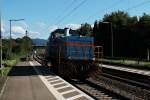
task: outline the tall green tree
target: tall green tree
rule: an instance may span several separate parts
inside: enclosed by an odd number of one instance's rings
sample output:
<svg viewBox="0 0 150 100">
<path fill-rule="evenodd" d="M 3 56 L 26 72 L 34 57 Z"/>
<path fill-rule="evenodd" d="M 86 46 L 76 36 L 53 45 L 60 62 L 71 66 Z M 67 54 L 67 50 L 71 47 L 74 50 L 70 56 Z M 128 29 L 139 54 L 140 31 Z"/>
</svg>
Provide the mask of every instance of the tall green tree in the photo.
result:
<svg viewBox="0 0 150 100">
<path fill-rule="evenodd" d="M 139 18 L 139 24 L 138 22 L 139 27 L 138 25 L 138 31 L 140 32 L 140 36 L 142 39 L 144 43 L 145 47 L 146 48 L 150 48 L 150 15 L 149 15 L 145 13 L 144 13 L 142 17 Z"/>
<path fill-rule="evenodd" d="M 113 31 L 113 37 L 114 51 L 114 55 L 116 56 L 127 57 L 146 58 L 146 49 L 149 48 L 150 48 L 150 15 L 146 14 L 142 14 L 144 15 L 139 18 L 136 16 L 129 16 L 129 14 L 125 12 L 121 11 L 116 11 L 118 12 L 113 12 L 110 14 L 108 14 L 104 15 L 104 17 L 102 21 L 96 21 L 94 25 L 93 32 L 95 34 L 96 34 L 95 38 L 97 42 L 101 43 L 102 46 L 103 44 L 104 50 L 104 56 L 111 56 L 111 38 L 112 36 L 111 27 Z M 112 27 L 111 26 L 112 24 Z"/>
<path fill-rule="evenodd" d="M 122 11 L 116 11 L 118 12 L 113 12 L 110 14 L 108 14 L 104 15 L 103 22 L 109 22 L 113 23 L 113 26 L 118 27 L 119 26 L 123 26 L 127 25 L 128 21 L 129 17 L 130 18 L 128 14 L 129 13 L 126 13 Z"/>
<path fill-rule="evenodd" d="M 2 55 L 3 59 L 8 59 L 9 57 L 9 52 L 8 54 L 9 50 L 9 45 L 10 47 L 9 42 L 9 41 L 10 40 L 6 39 L 1 40 L 3 41 L 2 45 L 2 49 L 3 53 L 2 51 L 3 54 Z"/>
<path fill-rule="evenodd" d="M 92 28 L 90 24 L 86 23 L 85 24 L 81 24 L 81 28 L 79 29 L 82 36 L 83 35 L 88 35 L 92 34 Z"/>
<path fill-rule="evenodd" d="M 21 52 L 24 53 L 30 53 L 32 49 L 32 41 L 29 37 L 25 36 L 22 38 L 21 47 Z"/>
</svg>

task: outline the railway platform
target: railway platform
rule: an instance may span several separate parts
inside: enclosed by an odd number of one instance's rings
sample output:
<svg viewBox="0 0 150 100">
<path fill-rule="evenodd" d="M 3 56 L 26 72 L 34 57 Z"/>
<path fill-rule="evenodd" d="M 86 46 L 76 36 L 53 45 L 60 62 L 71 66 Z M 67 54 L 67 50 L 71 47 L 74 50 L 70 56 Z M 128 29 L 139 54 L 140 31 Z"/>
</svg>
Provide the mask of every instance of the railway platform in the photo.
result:
<svg viewBox="0 0 150 100">
<path fill-rule="evenodd" d="M 15 66 L 14 66 L 10 72 L 3 90 L 1 93 L 1 95 L 0 100 L 94 100 L 94 99 L 83 92 L 70 84 L 64 80 L 60 77 L 51 72 L 45 67 L 40 65 L 38 62 L 34 61 L 32 61 L 27 62 L 20 62 Z"/>
<path fill-rule="evenodd" d="M 132 68 L 127 68 L 119 66 L 115 67 L 117 66 L 112 65 L 108 65 L 102 64 L 102 67 L 111 69 L 123 71 L 137 74 L 146 76 L 150 76 L 150 71 L 148 70 L 143 70 Z"/>
</svg>

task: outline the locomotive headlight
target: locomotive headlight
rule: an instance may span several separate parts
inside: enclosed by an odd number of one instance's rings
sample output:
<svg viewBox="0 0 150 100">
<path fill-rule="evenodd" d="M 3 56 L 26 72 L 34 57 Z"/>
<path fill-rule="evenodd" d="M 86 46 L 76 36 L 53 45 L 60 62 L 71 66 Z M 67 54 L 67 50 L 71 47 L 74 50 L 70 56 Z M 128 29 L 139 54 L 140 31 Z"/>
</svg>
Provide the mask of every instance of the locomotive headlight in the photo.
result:
<svg viewBox="0 0 150 100">
<path fill-rule="evenodd" d="M 95 58 L 92 58 L 93 61 L 95 61 Z"/>
<path fill-rule="evenodd" d="M 71 59 L 70 55 L 68 58 L 69 59 Z"/>
</svg>

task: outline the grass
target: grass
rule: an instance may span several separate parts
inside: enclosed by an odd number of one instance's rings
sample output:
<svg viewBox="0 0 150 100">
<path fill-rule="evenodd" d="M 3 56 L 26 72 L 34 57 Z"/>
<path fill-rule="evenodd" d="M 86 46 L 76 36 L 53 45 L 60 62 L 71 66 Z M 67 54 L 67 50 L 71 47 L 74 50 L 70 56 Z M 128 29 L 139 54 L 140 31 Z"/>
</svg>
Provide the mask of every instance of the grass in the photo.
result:
<svg viewBox="0 0 150 100">
<path fill-rule="evenodd" d="M 8 74 L 12 68 L 12 66 L 14 66 L 17 62 L 16 58 L 15 60 L 7 60 L 3 61 L 4 66 L 2 70 L 1 68 L 0 75 L 0 92 L 7 78 Z"/>
<path fill-rule="evenodd" d="M 1 72 L 0 71 L 0 76 L 5 77 L 7 77 L 8 74 L 11 69 L 16 63 L 20 61 L 20 58 L 24 56 L 23 54 L 13 54 L 12 56 L 14 59 L 11 58 L 10 60 L 3 60 L 2 62 L 4 66 Z"/>
<path fill-rule="evenodd" d="M 17 62 L 19 62 L 21 57 L 24 57 L 24 54 L 13 54 L 13 56 L 12 56 L 13 58 L 10 58 L 10 60 L 3 60 L 2 63 L 4 65 L 3 69 L 0 70 L 0 92 L 4 84 L 10 71 L 14 65 L 16 65 Z M 14 58 L 14 59 L 13 59 Z"/>
<path fill-rule="evenodd" d="M 146 69 L 150 70 L 150 62 L 148 61 L 132 60 L 124 59 L 116 59 L 118 60 L 114 59 L 103 59 L 102 61 L 103 63 L 113 65 L 124 66 L 132 68 L 142 69 Z"/>
<path fill-rule="evenodd" d="M 6 77 L 11 69 L 13 65 L 14 66 L 17 62 L 16 58 L 15 60 L 7 60 L 3 61 L 4 65 L 3 70 L 2 68 L 1 75 L 2 77 Z"/>
</svg>

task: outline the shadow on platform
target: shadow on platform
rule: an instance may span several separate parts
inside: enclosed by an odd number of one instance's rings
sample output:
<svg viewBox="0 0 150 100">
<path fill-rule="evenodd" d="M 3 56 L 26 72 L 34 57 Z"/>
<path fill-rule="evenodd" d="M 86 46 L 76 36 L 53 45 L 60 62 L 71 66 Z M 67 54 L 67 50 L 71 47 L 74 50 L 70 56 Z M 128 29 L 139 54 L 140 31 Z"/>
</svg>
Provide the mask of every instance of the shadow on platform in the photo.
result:
<svg viewBox="0 0 150 100">
<path fill-rule="evenodd" d="M 34 69 L 32 66 L 13 66 L 11 70 L 8 75 L 9 76 L 28 76 L 39 75 Z M 42 72 L 42 75 L 54 75 L 52 72 L 52 70 L 50 68 L 41 66 L 33 66 L 40 71 L 41 74 Z"/>
</svg>

